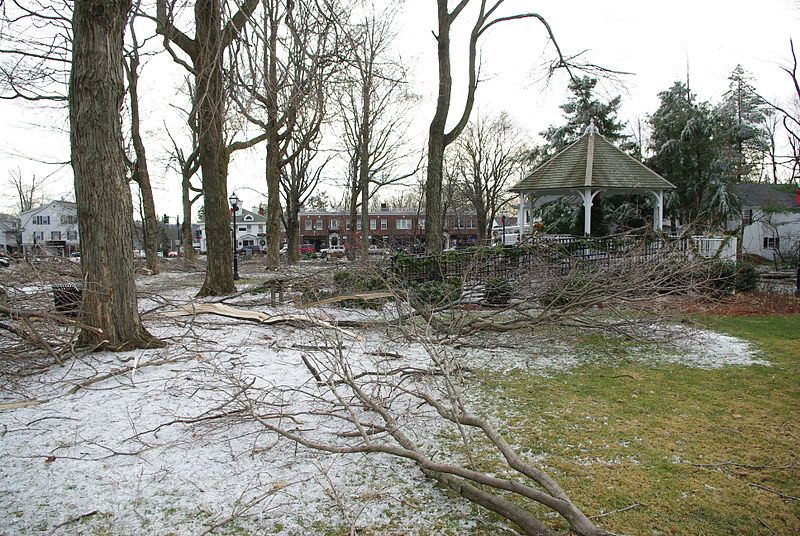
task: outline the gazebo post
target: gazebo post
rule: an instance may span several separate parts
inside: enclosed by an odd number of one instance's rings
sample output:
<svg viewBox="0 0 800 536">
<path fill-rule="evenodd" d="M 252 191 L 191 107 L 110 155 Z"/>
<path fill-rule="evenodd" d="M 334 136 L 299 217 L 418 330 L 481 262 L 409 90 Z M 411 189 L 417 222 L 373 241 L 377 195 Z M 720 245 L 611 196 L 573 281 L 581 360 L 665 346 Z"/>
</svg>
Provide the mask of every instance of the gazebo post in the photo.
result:
<svg viewBox="0 0 800 536">
<path fill-rule="evenodd" d="M 582 195 L 584 207 L 584 232 L 585 236 L 591 236 L 591 210 L 593 203 L 593 198 L 591 188 L 586 187 Z"/>
<path fill-rule="evenodd" d="M 653 227 L 654 231 L 659 231 L 663 230 L 663 189 L 658 191 L 653 191 L 655 202 L 653 212 Z"/>
<path fill-rule="evenodd" d="M 521 241 L 523 237 L 524 231 L 525 207 L 526 199 L 526 194 L 523 192 L 520 193 L 520 198 L 518 214 L 518 229 L 519 241 Z"/>
</svg>

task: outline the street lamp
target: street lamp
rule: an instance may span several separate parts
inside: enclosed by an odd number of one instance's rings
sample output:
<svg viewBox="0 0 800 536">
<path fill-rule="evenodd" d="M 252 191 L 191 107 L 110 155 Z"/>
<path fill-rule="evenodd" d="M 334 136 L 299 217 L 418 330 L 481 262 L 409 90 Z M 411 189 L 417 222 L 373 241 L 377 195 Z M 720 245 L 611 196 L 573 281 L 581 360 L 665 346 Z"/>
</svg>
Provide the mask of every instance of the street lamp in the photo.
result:
<svg viewBox="0 0 800 536">
<path fill-rule="evenodd" d="M 506 215 L 504 211 L 501 215 L 502 231 L 502 246 L 505 247 L 506 243 Z"/>
<path fill-rule="evenodd" d="M 236 213 L 239 208 L 239 200 L 234 191 L 229 198 L 230 205 L 231 205 L 233 220 L 233 279 L 237 280 L 241 279 L 238 273 L 238 264 L 236 228 Z"/>
</svg>

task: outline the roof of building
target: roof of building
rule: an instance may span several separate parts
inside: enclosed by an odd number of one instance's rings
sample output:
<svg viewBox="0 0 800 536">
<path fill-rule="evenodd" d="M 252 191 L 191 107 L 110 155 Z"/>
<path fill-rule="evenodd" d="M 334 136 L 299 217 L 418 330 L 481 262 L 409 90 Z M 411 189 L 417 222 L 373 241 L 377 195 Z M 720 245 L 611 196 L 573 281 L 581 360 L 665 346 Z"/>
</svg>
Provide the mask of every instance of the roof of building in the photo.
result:
<svg viewBox="0 0 800 536">
<path fill-rule="evenodd" d="M 71 211 L 75 211 L 77 206 L 75 202 L 68 201 L 64 200 L 54 200 L 49 202 L 33 208 L 27 211 L 20 213 L 20 219 L 24 219 L 27 215 L 38 212 L 43 209 L 54 205 L 59 204 L 63 206 L 67 209 Z"/>
<path fill-rule="evenodd" d="M 767 206 L 781 208 L 792 209 L 796 209 L 800 208 L 794 187 L 790 185 L 776 185 L 765 183 L 741 183 L 734 185 L 734 191 L 739 198 L 742 206 L 751 207 L 763 207 Z"/>
<path fill-rule="evenodd" d="M 671 183 L 617 147 L 598 132 L 594 125 L 590 125 L 579 139 L 536 169 L 510 189 L 515 192 L 582 189 L 589 186 L 594 189 L 647 190 L 670 190 L 676 188 Z"/>
</svg>

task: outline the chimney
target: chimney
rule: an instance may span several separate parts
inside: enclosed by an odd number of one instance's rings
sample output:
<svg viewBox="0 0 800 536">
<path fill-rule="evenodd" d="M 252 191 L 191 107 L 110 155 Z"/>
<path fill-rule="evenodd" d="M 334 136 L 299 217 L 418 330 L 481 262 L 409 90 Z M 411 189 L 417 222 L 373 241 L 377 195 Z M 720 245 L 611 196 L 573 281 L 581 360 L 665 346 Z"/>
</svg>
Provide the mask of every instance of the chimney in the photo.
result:
<svg viewBox="0 0 800 536">
<path fill-rule="evenodd" d="M 382 202 L 380 208 L 381 211 L 384 212 L 388 211 L 388 206 L 386 202 Z"/>
</svg>

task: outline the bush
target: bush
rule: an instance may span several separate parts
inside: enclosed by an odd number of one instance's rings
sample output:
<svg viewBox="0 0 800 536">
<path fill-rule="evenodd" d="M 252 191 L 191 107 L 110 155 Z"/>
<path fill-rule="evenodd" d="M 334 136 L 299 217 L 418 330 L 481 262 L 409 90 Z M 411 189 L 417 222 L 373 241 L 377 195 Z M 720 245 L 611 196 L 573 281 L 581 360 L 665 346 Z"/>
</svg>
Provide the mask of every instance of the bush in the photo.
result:
<svg viewBox="0 0 800 536">
<path fill-rule="evenodd" d="M 513 288 L 509 281 L 502 277 L 489 278 L 485 283 L 485 294 L 486 300 L 489 304 L 498 305 L 502 305 L 508 303 L 512 296 L 513 292 Z"/>
<path fill-rule="evenodd" d="M 416 307 L 439 306 L 454 303 L 460 299 L 462 294 L 462 282 L 460 278 L 450 278 L 445 280 L 436 280 L 419 283 L 413 285 L 411 293 L 412 306 Z"/>
<path fill-rule="evenodd" d="M 595 284 L 590 275 L 586 272 L 580 270 L 573 269 L 567 275 L 552 282 L 542 293 L 539 302 L 548 307 L 562 307 L 569 304 L 582 294 L 586 293 L 587 289 L 592 288 Z"/>
<path fill-rule="evenodd" d="M 353 269 L 342 269 L 335 272 L 333 276 L 334 283 L 337 290 L 342 293 L 353 292 L 367 292 L 388 289 L 387 284 L 382 276 L 372 271 Z"/>
<path fill-rule="evenodd" d="M 744 292 L 756 290 L 760 277 L 759 273 L 754 264 L 747 262 L 739 263 L 734 282 L 734 286 L 735 290 Z"/>
</svg>

